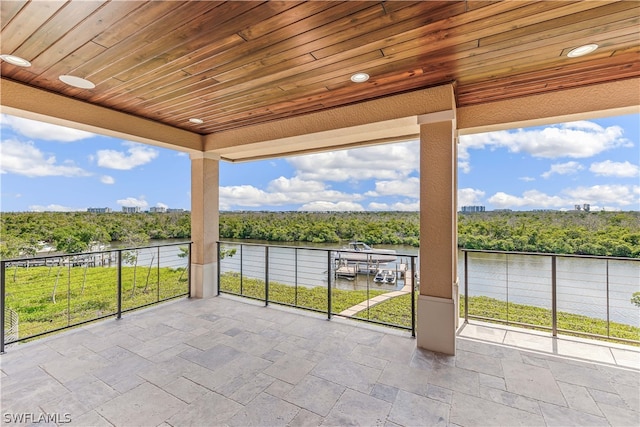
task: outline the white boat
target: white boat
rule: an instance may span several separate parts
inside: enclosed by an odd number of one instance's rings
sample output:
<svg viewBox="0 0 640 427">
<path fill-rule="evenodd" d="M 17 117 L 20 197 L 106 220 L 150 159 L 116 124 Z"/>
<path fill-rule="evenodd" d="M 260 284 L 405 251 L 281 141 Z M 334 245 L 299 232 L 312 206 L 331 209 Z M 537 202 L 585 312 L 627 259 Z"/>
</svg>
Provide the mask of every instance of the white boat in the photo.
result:
<svg viewBox="0 0 640 427">
<path fill-rule="evenodd" d="M 349 246 L 337 252 L 337 257 L 341 259 L 345 259 L 350 262 L 371 264 L 372 263 L 386 263 L 395 261 L 397 257 L 395 250 L 375 249 L 362 242 L 358 242 L 354 241 L 349 243 Z"/>
<path fill-rule="evenodd" d="M 379 269 L 374 277 L 374 282 L 379 283 L 384 283 L 385 279 L 385 271 L 380 269 Z"/>
<path fill-rule="evenodd" d="M 384 279 L 384 283 L 389 284 L 394 284 L 396 281 L 396 275 L 394 271 L 390 270 L 385 270 Z"/>
<path fill-rule="evenodd" d="M 394 271 L 390 270 L 378 269 L 375 276 L 374 277 L 373 281 L 377 283 L 394 284 L 396 281 L 396 275 Z"/>
</svg>

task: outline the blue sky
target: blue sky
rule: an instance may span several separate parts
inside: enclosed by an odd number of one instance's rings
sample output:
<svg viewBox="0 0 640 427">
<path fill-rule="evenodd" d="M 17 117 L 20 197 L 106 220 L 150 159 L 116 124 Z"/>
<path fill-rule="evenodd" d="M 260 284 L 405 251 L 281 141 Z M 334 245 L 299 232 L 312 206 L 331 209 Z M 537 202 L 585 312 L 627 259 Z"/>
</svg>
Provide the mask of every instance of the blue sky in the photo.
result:
<svg viewBox="0 0 640 427">
<path fill-rule="evenodd" d="M 463 136 L 459 146 L 459 205 L 484 205 L 489 210 L 572 209 L 575 204 L 590 203 L 592 210 L 640 210 L 640 115 L 630 115 L 541 127 Z M 144 211 L 153 206 L 190 209 L 190 159 L 184 153 L 79 131 L 2 114 L 0 149 L 1 211 L 83 211 L 90 207 L 108 207 L 119 211 L 124 206 L 140 206 Z M 241 163 L 220 163 L 220 207 L 224 210 L 316 211 L 335 210 L 343 211 L 418 210 L 419 196 L 418 141 L 400 143 L 287 158 Z"/>
</svg>

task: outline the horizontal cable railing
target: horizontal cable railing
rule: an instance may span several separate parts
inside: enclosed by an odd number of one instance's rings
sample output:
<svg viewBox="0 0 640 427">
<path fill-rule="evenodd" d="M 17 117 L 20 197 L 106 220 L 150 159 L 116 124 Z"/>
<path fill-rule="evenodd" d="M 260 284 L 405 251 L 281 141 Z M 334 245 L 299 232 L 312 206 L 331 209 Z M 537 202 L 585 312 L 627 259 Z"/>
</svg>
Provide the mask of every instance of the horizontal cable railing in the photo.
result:
<svg viewBox="0 0 640 427">
<path fill-rule="evenodd" d="M 462 282 L 460 288 L 464 293 L 461 297 L 461 314 L 467 319 L 472 318 L 550 331 L 554 337 L 561 333 L 620 341 L 636 344 L 640 343 L 640 309 L 632 299 L 634 294 L 640 291 L 640 259 L 574 255 L 471 250 L 463 249 L 460 266 Z"/>
<path fill-rule="evenodd" d="M 0 261 L 0 299 L 4 315 L 1 320 L 0 352 L 4 352 L 5 345 L 26 340 L 107 317 L 120 318 L 123 313 L 174 298 L 189 295 L 190 277 L 189 273 L 191 242 L 153 246 L 115 249 L 95 252 L 50 255 Z"/>
<path fill-rule="evenodd" d="M 415 301 L 416 255 L 387 254 L 383 257 L 376 253 L 360 252 L 356 258 L 353 251 L 334 249 L 256 244 L 221 241 L 218 245 L 218 274 L 219 292 L 237 295 L 262 301 L 267 305 L 273 303 L 324 313 L 327 317 L 338 316 L 410 330 L 415 337 Z"/>
</svg>

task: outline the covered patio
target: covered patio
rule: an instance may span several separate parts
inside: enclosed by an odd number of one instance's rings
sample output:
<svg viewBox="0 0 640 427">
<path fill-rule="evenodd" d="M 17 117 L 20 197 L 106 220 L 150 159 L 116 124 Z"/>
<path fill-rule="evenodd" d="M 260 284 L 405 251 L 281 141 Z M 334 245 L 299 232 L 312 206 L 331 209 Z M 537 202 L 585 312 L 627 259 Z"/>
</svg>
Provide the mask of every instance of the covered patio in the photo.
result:
<svg viewBox="0 0 640 427">
<path fill-rule="evenodd" d="M 420 283 L 417 326 L 417 347 L 454 355 L 458 307 L 457 236 L 457 141 L 458 135 L 639 112 L 640 99 L 639 8 L 635 2 L 489 2 L 464 0 L 460 1 L 377 2 L 373 1 L 325 2 L 129 2 L 107 1 L 35 2 L 20 1 L 2 2 L 1 112 L 187 152 L 191 157 L 191 236 L 193 243 L 191 295 L 201 298 L 213 297 L 218 290 L 216 248 L 219 237 L 219 161 L 235 162 L 419 139 L 420 175 Z"/>
<path fill-rule="evenodd" d="M 49 416 L 48 423 L 88 426 L 176 426 L 197 425 L 263 426 L 360 425 L 417 426 L 435 425 L 486 426 L 522 425 L 631 426 L 640 422 L 640 352 L 637 348 L 565 337 L 554 338 L 534 332 L 470 323 L 458 331 L 456 357 L 417 348 L 409 333 L 337 319 L 328 321 L 322 316 L 276 306 L 265 306 L 227 296 L 207 299 L 182 299 L 128 315 L 121 320 L 108 320 L 21 345 L 12 345 L 2 357 L 2 402 L 4 423 L 29 424 Z"/>
<path fill-rule="evenodd" d="M 1 112 L 186 152 L 191 156 L 191 296 L 195 298 L 162 305 L 115 321 L 107 321 L 9 349 L 1 358 L 3 422 L 21 422 L 6 416 L 53 414 L 62 425 L 67 413 L 76 425 L 479 425 L 637 425 L 640 411 L 637 350 L 459 324 L 457 257 L 457 139 L 459 135 L 640 112 L 639 6 L 636 2 L 594 1 L 491 2 L 463 0 L 402 2 L 273 2 L 93 1 L 47 2 L 3 1 L 0 5 L 2 28 L 0 98 Z M 420 275 L 416 340 L 395 331 L 334 320 L 330 322 L 309 315 L 217 297 L 217 243 L 219 239 L 219 162 L 246 161 L 409 140 L 420 139 Z"/>
</svg>

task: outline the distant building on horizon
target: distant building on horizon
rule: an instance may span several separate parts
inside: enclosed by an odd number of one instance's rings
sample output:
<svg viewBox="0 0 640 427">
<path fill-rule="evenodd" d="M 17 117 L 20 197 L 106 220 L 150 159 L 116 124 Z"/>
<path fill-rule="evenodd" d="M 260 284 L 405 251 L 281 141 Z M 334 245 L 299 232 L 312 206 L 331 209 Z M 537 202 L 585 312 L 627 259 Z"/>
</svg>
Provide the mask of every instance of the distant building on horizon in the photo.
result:
<svg viewBox="0 0 640 427">
<path fill-rule="evenodd" d="M 164 213 L 168 212 L 168 209 L 165 207 L 161 206 L 157 206 L 155 207 L 151 207 L 149 210 L 150 213 Z"/>
<path fill-rule="evenodd" d="M 485 212 L 485 206 L 462 206 L 461 208 L 461 212 L 464 213 L 468 213 Z"/>
<path fill-rule="evenodd" d="M 103 208 L 89 208 L 88 207 L 87 212 L 92 213 L 111 213 L 112 211 L 112 209 L 107 207 Z"/>
<path fill-rule="evenodd" d="M 122 212 L 127 213 L 139 213 L 141 212 L 141 208 L 136 206 L 137 207 L 123 206 L 122 208 Z"/>
<path fill-rule="evenodd" d="M 166 213 L 181 213 L 185 212 L 185 210 L 180 208 L 172 208 L 174 209 L 167 208 L 166 211 Z"/>
</svg>

